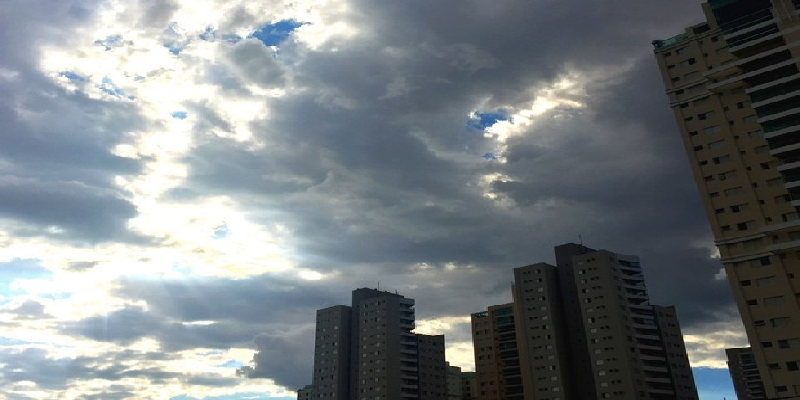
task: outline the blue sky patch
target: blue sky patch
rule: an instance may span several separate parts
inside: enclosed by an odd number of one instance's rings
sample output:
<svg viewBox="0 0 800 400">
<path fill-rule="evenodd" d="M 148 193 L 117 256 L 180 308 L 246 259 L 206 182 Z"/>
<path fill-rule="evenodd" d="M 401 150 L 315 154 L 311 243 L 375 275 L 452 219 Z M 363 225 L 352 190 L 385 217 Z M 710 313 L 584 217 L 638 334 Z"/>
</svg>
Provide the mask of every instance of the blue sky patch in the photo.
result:
<svg viewBox="0 0 800 400">
<path fill-rule="evenodd" d="M 245 364 L 239 361 L 235 360 L 228 360 L 228 361 L 218 366 L 218 367 L 231 368 L 238 368 L 244 366 Z"/>
<path fill-rule="evenodd" d="M 37 260 L 23 259 L 15 259 L 9 262 L 4 262 L 0 263 L 0 295 L 6 295 L 23 294 L 15 289 L 12 293 L 11 286 L 14 281 L 20 279 L 52 279 L 53 273 L 40 265 Z"/>
<path fill-rule="evenodd" d="M 116 86 L 110 78 L 104 77 L 101 82 L 101 84 L 97 87 L 104 93 L 113 96 L 124 96 L 124 92 Z"/>
<path fill-rule="evenodd" d="M 88 81 L 88 79 L 84 77 L 79 75 L 72 71 L 63 71 L 59 73 L 59 77 L 64 77 L 74 82 L 84 82 Z"/>
<path fill-rule="evenodd" d="M 277 46 L 282 42 L 288 38 L 293 31 L 304 24 L 294 20 L 282 20 L 274 23 L 269 23 L 264 25 L 252 33 L 248 38 L 251 37 L 257 39 L 267 46 Z"/>
<path fill-rule="evenodd" d="M 173 118 L 183 120 L 187 118 L 187 113 L 184 111 L 174 111 L 176 112 L 172 112 L 171 115 Z"/>
<path fill-rule="evenodd" d="M 705 368 L 692 368 L 693 373 L 699 394 L 700 399 L 721 399 L 726 398 L 731 400 L 736 399 L 735 393 L 728 370 L 727 369 Z"/>
<path fill-rule="evenodd" d="M 498 110 L 497 112 L 489 113 L 475 112 L 472 117 L 467 123 L 466 126 L 469 130 L 481 132 L 485 130 L 500 121 L 504 121 L 509 120 L 509 116 L 505 112 Z"/>
<path fill-rule="evenodd" d="M 2 337 L 0 337 L 0 347 L 10 346 L 14 346 L 27 345 L 33 344 L 33 342 L 22 341 L 20 340 Z"/>
<path fill-rule="evenodd" d="M 214 228 L 213 239 L 223 239 L 227 237 L 229 232 L 229 229 L 226 223 L 224 223 Z"/>
<path fill-rule="evenodd" d="M 174 55 L 178 55 L 182 51 L 188 46 L 188 41 L 181 42 L 177 41 L 169 40 L 163 43 L 164 47 L 167 48 L 170 53 Z"/>
</svg>

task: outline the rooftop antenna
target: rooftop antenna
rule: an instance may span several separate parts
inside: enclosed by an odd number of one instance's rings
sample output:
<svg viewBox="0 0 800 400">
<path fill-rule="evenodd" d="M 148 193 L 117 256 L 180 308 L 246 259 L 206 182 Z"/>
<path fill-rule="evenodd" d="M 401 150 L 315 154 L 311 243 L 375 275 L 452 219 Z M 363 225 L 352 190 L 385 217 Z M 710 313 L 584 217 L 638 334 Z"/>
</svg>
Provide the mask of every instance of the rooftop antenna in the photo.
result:
<svg viewBox="0 0 800 400">
<path fill-rule="evenodd" d="M 579 236 L 579 241 L 581 246 L 583 246 L 582 234 L 581 236 L 581 234 L 577 235 Z"/>
<path fill-rule="evenodd" d="M 378 279 L 377 286 L 377 290 L 380 290 L 380 282 Z"/>
</svg>

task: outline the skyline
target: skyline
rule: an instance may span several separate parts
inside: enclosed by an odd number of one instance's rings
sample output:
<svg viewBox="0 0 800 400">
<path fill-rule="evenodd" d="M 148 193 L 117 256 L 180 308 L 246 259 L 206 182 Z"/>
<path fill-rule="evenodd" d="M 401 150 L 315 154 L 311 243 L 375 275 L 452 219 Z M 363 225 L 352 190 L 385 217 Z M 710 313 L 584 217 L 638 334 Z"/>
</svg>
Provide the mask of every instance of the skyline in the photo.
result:
<svg viewBox="0 0 800 400">
<path fill-rule="evenodd" d="M 468 315 L 489 305 L 508 302 L 512 268 L 552 260 L 552 246 L 581 239 L 589 246 L 640 255 L 653 302 L 676 305 L 691 362 L 695 369 L 701 399 L 734 397 L 726 372 L 724 348 L 745 346 L 746 340 L 668 104 L 650 41 L 669 38 L 703 19 L 700 1 L 680 1 L 667 7 L 632 0 L 508 2 L 500 5 L 477 1 L 405 2 L 393 5 L 375 1 L 194 1 L 10 0 L 0 4 L 0 164 L 0 363 L 7 372 L 0 376 L 0 391 L 13 399 L 187 399 L 285 398 L 310 381 L 315 309 L 345 303 L 353 287 L 379 287 L 416 299 L 418 332 L 446 335 L 448 361 L 469 371 L 472 354 Z M 263 379 L 239 379 L 234 372 L 253 358 L 255 349 L 266 362 L 257 372 Z"/>
</svg>

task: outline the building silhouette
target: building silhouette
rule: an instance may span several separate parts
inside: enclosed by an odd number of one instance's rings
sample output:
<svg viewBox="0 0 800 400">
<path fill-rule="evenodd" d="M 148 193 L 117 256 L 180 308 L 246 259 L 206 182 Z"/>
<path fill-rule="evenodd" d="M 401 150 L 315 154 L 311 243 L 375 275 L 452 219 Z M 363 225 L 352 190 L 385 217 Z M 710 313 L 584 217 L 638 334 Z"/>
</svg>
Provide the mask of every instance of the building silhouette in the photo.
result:
<svg viewBox="0 0 800 400">
<path fill-rule="evenodd" d="M 444 335 L 424 335 L 413 333 L 415 322 L 414 300 L 398 294 L 366 288 L 353 290 L 351 306 L 337 305 L 317 311 L 313 382 L 314 398 L 329 400 L 443 400 L 447 399 L 446 368 L 444 352 Z"/>
<path fill-rule="evenodd" d="M 697 393 L 674 307 L 651 306 L 644 282 L 642 270 L 637 257 L 596 250 L 577 244 L 565 244 L 555 248 L 557 266 L 540 263 L 514 269 L 513 303 L 491 306 L 486 311 L 475 313 L 471 317 L 476 369 L 476 399 L 481 400 L 584 400 L 609 399 L 698 400 Z"/>
<path fill-rule="evenodd" d="M 726 354 L 728 361 L 728 368 L 738 400 L 762 400 L 766 399 L 763 384 L 757 367 L 752 349 L 747 348 L 732 348 L 726 349 Z"/>
<path fill-rule="evenodd" d="M 703 4 L 706 21 L 690 27 L 673 38 L 654 41 L 655 53 L 707 216 L 762 379 L 767 399 L 800 399 L 800 286 L 800 221 L 797 208 L 800 204 L 800 53 L 800 0 L 713 0 Z"/>
</svg>

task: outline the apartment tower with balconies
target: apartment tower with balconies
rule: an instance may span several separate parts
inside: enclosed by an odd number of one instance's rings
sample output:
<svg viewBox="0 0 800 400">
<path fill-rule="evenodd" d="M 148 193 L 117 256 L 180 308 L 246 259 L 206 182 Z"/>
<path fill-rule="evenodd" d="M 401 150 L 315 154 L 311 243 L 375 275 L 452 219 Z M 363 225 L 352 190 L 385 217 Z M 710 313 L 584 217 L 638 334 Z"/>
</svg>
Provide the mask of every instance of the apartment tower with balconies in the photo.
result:
<svg viewBox="0 0 800 400">
<path fill-rule="evenodd" d="M 698 400 L 697 393 L 674 307 L 651 306 L 638 258 L 602 250 L 596 250 L 577 244 L 567 244 L 556 247 L 556 265 L 540 263 L 514 269 L 513 303 L 488 307 L 487 311 L 472 314 L 472 327 L 476 364 L 478 400 L 585 400 L 608 399 L 631 400 Z"/>
<path fill-rule="evenodd" d="M 706 21 L 690 27 L 676 37 L 652 42 L 666 89 L 719 252 L 750 342 L 755 362 L 761 372 L 767 399 L 800 399 L 800 272 L 800 136 L 800 0 L 713 0 L 703 4 Z"/>
<path fill-rule="evenodd" d="M 444 352 L 444 337 L 440 335 L 422 335 L 414 333 L 415 319 L 414 300 L 395 293 L 366 288 L 353 290 L 351 306 L 334 306 L 319 310 L 317 317 L 313 380 L 315 398 L 329 400 L 446 400 L 446 368 Z"/>
</svg>

